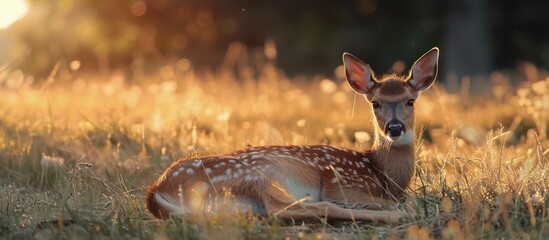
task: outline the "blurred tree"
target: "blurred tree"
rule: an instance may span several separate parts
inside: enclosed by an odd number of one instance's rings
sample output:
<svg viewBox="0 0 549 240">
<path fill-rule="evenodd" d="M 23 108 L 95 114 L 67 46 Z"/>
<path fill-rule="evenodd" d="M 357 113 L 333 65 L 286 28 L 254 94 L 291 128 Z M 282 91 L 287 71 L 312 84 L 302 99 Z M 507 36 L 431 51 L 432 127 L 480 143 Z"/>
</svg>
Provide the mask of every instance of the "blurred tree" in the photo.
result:
<svg viewBox="0 0 549 240">
<path fill-rule="evenodd" d="M 277 48 L 277 64 L 291 74 L 300 73 L 310 74 L 319 73 L 332 74 L 335 66 L 341 64 L 340 56 L 343 51 L 351 52 L 373 64 L 376 68 L 391 71 L 394 60 L 401 60 L 410 65 L 417 55 L 424 52 L 433 46 L 442 46 L 442 56 L 447 64 L 443 66 L 443 71 L 454 70 L 461 74 L 483 73 L 492 68 L 513 67 L 517 59 L 526 59 L 543 66 L 549 66 L 549 46 L 548 35 L 549 21 L 544 21 L 549 2 L 540 0 L 518 3 L 508 0 L 495 2 L 484 0 L 478 1 L 470 0 L 463 2 L 453 0 L 403 1 L 361 0 L 336 2 L 327 0 L 310 1 L 190 0 L 29 0 L 31 7 L 27 15 L 8 30 L 10 35 L 18 40 L 17 54 L 21 58 L 17 65 L 25 70 L 42 76 L 47 75 L 55 63 L 80 60 L 83 69 L 98 69 L 107 71 L 113 68 L 127 68 L 137 59 L 144 62 L 144 68 L 152 68 L 172 59 L 189 58 L 196 67 L 220 66 L 229 45 L 235 41 L 244 43 L 252 56 L 263 53 L 266 39 L 272 39 Z"/>
<path fill-rule="evenodd" d="M 465 0 L 461 1 L 455 0 L 447 0 L 446 4 L 448 7 L 445 13 L 444 35 L 445 37 L 443 45 L 446 56 L 450 56 L 443 61 L 445 68 L 456 75 L 458 79 L 465 75 L 488 75 L 492 70 L 491 48 L 489 44 L 491 36 L 488 24 L 490 19 L 487 0 Z"/>
</svg>

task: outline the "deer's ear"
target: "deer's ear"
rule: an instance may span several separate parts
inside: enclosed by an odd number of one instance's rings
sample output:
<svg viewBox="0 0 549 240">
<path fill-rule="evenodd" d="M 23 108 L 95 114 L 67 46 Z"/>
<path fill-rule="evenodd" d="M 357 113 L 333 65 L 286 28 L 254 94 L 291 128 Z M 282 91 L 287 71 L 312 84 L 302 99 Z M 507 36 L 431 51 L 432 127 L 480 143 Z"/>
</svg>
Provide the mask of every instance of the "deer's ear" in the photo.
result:
<svg viewBox="0 0 549 240">
<path fill-rule="evenodd" d="M 439 49 L 436 47 L 426 53 L 417 60 L 413 65 L 411 71 L 410 77 L 408 81 L 415 91 L 423 91 L 429 88 L 434 82 L 437 76 L 438 70 L 438 65 Z"/>
<path fill-rule="evenodd" d="M 376 83 L 375 78 L 373 75 L 373 72 L 369 66 L 357 58 L 352 55 L 348 53 L 343 53 L 343 61 L 345 69 L 346 78 L 348 83 L 357 93 L 362 94 L 366 94 L 370 93 L 373 87 Z"/>
</svg>

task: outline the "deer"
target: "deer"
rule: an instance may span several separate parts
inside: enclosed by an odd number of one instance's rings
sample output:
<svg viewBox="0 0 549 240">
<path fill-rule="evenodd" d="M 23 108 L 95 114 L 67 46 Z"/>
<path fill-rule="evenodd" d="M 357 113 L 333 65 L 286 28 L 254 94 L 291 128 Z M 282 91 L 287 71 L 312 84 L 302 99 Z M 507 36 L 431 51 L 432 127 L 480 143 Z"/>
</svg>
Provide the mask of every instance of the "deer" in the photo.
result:
<svg viewBox="0 0 549 240">
<path fill-rule="evenodd" d="M 396 206 L 410 183 L 415 172 L 414 121 L 414 104 L 420 93 L 431 87 L 437 77 L 439 49 L 435 47 L 417 59 L 406 76 L 392 74 L 378 78 L 368 64 L 348 53 L 342 54 L 346 79 L 351 88 L 357 93 L 365 96 L 373 112 L 374 137 L 371 150 L 361 151 L 326 145 L 280 146 L 252 146 L 227 154 L 183 159 L 173 163 L 148 188 L 145 205 L 155 218 L 166 219 L 172 217 L 192 219 L 203 219 L 208 211 L 217 211 L 223 208 L 241 211 L 250 211 L 259 216 L 274 217 L 284 220 L 309 220 L 320 219 L 350 221 L 369 221 L 389 223 L 397 223 L 402 218 L 415 215 L 401 210 L 385 210 L 391 206 Z M 218 207 L 221 199 L 233 201 L 231 207 Z"/>
</svg>

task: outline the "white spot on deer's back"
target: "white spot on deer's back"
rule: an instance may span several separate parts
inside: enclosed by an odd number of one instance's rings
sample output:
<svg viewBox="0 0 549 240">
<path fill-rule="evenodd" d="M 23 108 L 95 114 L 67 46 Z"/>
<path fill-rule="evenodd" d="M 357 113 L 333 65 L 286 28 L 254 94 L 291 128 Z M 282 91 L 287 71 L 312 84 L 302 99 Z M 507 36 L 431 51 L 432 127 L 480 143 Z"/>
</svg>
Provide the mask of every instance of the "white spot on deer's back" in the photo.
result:
<svg viewBox="0 0 549 240">
<path fill-rule="evenodd" d="M 172 176 L 175 177 L 177 177 L 179 175 L 179 171 L 174 171 L 176 172 L 173 172 Z"/>
<path fill-rule="evenodd" d="M 219 175 L 211 178 L 212 182 L 217 182 L 226 181 L 226 176 L 224 175 Z"/>
<path fill-rule="evenodd" d="M 254 175 L 246 175 L 244 178 L 244 180 L 248 182 L 252 182 L 257 181 L 261 179 L 260 176 Z"/>
<path fill-rule="evenodd" d="M 206 168 L 205 171 L 205 173 L 209 175 L 210 173 L 211 175 L 212 169 L 210 168 Z"/>
<path fill-rule="evenodd" d="M 220 168 L 223 167 L 227 165 L 225 162 L 221 162 L 216 164 L 215 163 L 214 168 L 218 169 L 216 168 Z"/>
<path fill-rule="evenodd" d="M 202 165 L 201 161 L 202 162 L 201 160 L 196 160 L 190 165 L 196 168 L 200 167 Z"/>
<path fill-rule="evenodd" d="M 194 173 L 193 169 L 190 169 L 190 168 L 186 170 L 186 172 L 189 176 L 190 175 Z"/>
</svg>

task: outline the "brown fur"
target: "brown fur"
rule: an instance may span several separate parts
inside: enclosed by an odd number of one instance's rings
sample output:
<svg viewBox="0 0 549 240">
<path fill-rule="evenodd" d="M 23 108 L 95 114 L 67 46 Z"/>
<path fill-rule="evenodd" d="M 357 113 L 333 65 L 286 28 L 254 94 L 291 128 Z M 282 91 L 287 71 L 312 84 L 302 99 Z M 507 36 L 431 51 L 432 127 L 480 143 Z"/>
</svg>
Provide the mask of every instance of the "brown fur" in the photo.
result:
<svg viewBox="0 0 549 240">
<path fill-rule="evenodd" d="M 337 200 L 342 199 L 341 187 L 350 202 L 354 202 L 373 197 L 381 197 L 387 194 L 384 188 L 386 184 L 381 180 L 386 178 L 380 171 L 381 164 L 372 162 L 364 162 L 362 167 L 357 167 L 356 162 L 372 158 L 372 153 L 363 153 L 350 150 L 323 146 L 307 146 L 308 153 L 312 156 L 336 156 L 340 159 L 346 159 L 345 165 L 334 165 L 342 168 L 344 172 L 356 170 L 357 174 L 341 175 L 341 181 L 335 182 L 331 180 L 337 176 L 330 166 L 334 166 L 331 162 L 320 159 L 314 167 L 306 163 L 313 158 L 301 160 L 294 157 L 305 148 L 298 146 L 289 146 L 287 147 L 278 147 L 278 149 L 288 149 L 288 154 L 279 154 L 276 158 L 266 157 L 251 162 L 258 165 L 273 164 L 272 170 L 259 173 L 255 172 L 251 174 L 262 177 L 252 184 L 246 182 L 243 177 L 239 177 L 225 181 L 210 189 L 213 196 L 222 194 L 223 188 L 227 189 L 236 196 L 259 201 L 265 194 L 276 196 L 279 202 L 286 204 L 290 204 L 298 200 L 289 195 L 285 195 L 275 188 L 268 188 L 267 185 L 272 185 L 274 181 L 284 184 L 284 180 L 289 178 L 311 188 L 317 188 L 321 186 L 325 199 Z M 195 171 L 192 175 L 181 173 L 174 177 L 174 172 L 181 167 L 188 169 L 193 164 L 196 159 L 182 160 L 170 166 L 159 179 L 149 187 L 149 191 L 147 195 L 147 206 L 156 218 L 165 218 L 169 216 L 157 203 L 154 199 L 153 192 L 167 193 L 173 198 L 177 198 L 179 189 L 191 189 L 193 184 L 200 181 L 211 185 L 211 177 L 225 174 L 226 168 L 215 169 L 215 165 L 224 162 L 228 165 L 230 160 L 234 160 L 233 165 L 240 161 L 232 157 L 270 149 L 273 147 L 260 147 L 242 150 L 227 156 L 218 156 L 202 158 L 202 166 L 198 169 L 212 169 L 209 180 L 204 171 Z M 190 192 L 183 192 L 183 202 L 189 201 Z M 352 185 L 364 184 L 365 180 L 371 184 L 358 189 Z M 390 195 L 401 196 L 401 191 L 390 192 Z M 371 176 L 368 178 L 359 178 L 359 176 Z M 344 180 L 345 184 L 340 182 Z"/>
<path fill-rule="evenodd" d="M 399 80 L 395 80 L 391 79 L 391 80 L 384 81 L 378 88 L 379 94 L 390 96 L 393 96 L 402 94 L 406 92 L 408 90 L 405 88 L 409 86 L 404 82 Z"/>
</svg>

